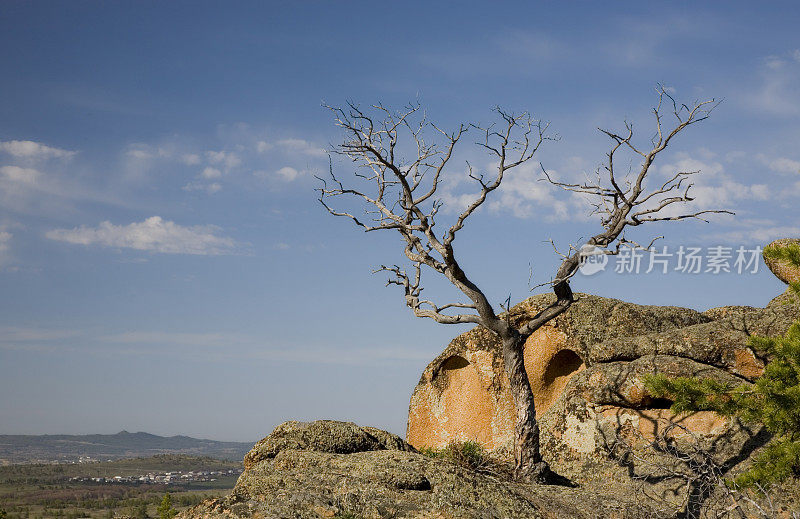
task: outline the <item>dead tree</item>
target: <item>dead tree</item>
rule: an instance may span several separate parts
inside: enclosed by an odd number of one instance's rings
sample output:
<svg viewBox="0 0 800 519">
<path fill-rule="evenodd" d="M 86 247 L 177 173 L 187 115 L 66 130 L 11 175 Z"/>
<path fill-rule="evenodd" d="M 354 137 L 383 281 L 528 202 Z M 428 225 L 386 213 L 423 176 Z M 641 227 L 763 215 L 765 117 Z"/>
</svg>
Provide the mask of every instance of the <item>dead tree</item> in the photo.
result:
<svg viewBox="0 0 800 519">
<path fill-rule="evenodd" d="M 645 185 L 654 160 L 682 130 L 707 118 L 716 104 L 713 100 L 698 102 L 690 107 L 676 102 L 663 88 L 659 88 L 655 113 L 656 133 L 646 150 L 633 143 L 633 127 L 626 122 L 623 134 L 600 130 L 613 141 L 604 166 L 598 169 L 598 181 L 574 185 L 556 181 L 544 173 L 544 180 L 568 190 L 595 197 L 594 212 L 600 214 L 602 231 L 585 241 L 582 247 L 571 247 L 550 283 L 556 300 L 524 324 L 516 326 L 498 314 L 483 291 L 461 267 L 454 246 L 455 238 L 468 220 L 500 186 L 508 172 L 531 160 L 548 137 L 548 124 L 533 119 L 528 113 L 516 114 L 497 109 L 498 123 L 488 126 L 462 124 L 450 134 L 429 121 L 417 103 L 395 113 L 380 104 L 365 110 L 350 102 L 343 108 L 329 106 L 346 137 L 332 152 L 350 159 L 356 169 L 345 181 L 331 169 L 318 191 L 321 204 L 334 216 L 345 217 L 367 232 L 390 230 L 398 232 L 404 240 L 404 254 L 411 263 L 411 270 L 385 265 L 376 270 L 389 273 L 388 285 L 397 285 L 404 290 L 406 304 L 416 316 L 430 318 L 441 324 L 473 323 L 485 327 L 499 337 L 516 412 L 515 441 L 515 474 L 522 479 L 544 481 L 550 472 L 539 451 L 539 430 L 533 396 L 523 360 L 523 349 L 527 338 L 549 321 L 566 311 L 574 301 L 569 279 L 577 272 L 588 245 L 603 254 L 617 254 L 623 245 L 638 246 L 624 237 L 625 228 L 658 221 L 702 218 L 703 214 L 723 212 L 710 210 L 667 214 L 665 210 L 691 201 L 689 179 L 695 172 L 680 172 L 653 188 Z M 464 172 L 480 190 L 447 229 L 435 228 L 443 203 L 440 198 L 443 179 L 458 144 L 468 132 L 479 134 L 477 145 L 488 152 L 496 163 L 491 175 L 478 174 L 468 162 Z M 421 297 L 423 266 L 444 276 L 467 297 L 467 302 L 436 303 Z M 623 150 L 641 157 L 641 167 L 636 174 L 620 175 L 614 162 Z M 367 207 L 360 213 L 348 208 L 343 198 L 351 198 L 359 205 Z M 665 113 L 674 118 L 673 124 L 665 128 Z M 401 150 L 411 150 L 412 158 L 405 159 Z M 432 133 L 436 139 L 425 140 Z"/>
</svg>

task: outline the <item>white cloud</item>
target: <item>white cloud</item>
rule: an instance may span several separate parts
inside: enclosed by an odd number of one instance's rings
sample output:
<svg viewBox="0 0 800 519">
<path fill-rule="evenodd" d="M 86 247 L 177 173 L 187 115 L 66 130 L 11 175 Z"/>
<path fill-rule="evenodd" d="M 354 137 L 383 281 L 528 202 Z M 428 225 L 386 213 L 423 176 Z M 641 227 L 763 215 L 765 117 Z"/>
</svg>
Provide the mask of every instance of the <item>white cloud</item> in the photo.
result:
<svg viewBox="0 0 800 519">
<path fill-rule="evenodd" d="M 100 337 L 100 341 L 124 344 L 166 344 L 190 346 L 221 347 L 225 347 L 231 344 L 232 336 L 218 333 L 197 333 L 175 332 L 153 332 L 135 331 L 133 332 L 126 332 Z"/>
<path fill-rule="evenodd" d="M 0 142 L 0 150 L 13 156 L 21 158 L 34 159 L 63 158 L 69 158 L 75 155 L 77 152 L 48 146 L 37 142 L 31 141 L 12 140 L 8 141 Z"/>
<path fill-rule="evenodd" d="M 703 236 L 708 240 L 715 240 L 720 243 L 735 244 L 758 244 L 763 246 L 776 239 L 783 238 L 800 236 L 800 227 L 791 225 L 782 225 L 770 220 L 734 220 L 737 228 L 730 231 L 713 233 Z"/>
<path fill-rule="evenodd" d="M 127 155 L 136 159 L 144 160 L 145 159 L 149 159 L 153 157 L 151 153 L 142 149 L 131 149 L 126 152 Z"/>
<path fill-rule="evenodd" d="M 131 356 L 140 357 L 144 355 L 162 358 L 167 354 L 183 357 L 190 354 L 194 360 L 216 363 L 223 359 L 264 360 L 272 362 L 295 362 L 349 365 L 383 365 L 387 363 L 401 361 L 420 361 L 430 357 L 430 352 L 411 350 L 392 344 L 379 348 L 338 348 L 334 353 L 328 345 L 317 346 L 305 343 L 290 346 L 265 344 L 264 337 L 239 333 L 219 332 L 133 330 L 103 333 L 96 331 L 9 327 L 0 326 L 0 350 L 45 353 L 79 352 L 84 355 L 109 356 Z"/>
<path fill-rule="evenodd" d="M 285 166 L 287 167 L 283 167 L 276 171 L 276 175 L 282 178 L 284 181 L 289 182 L 294 181 L 297 177 L 301 175 L 301 172 L 291 167 Z"/>
<path fill-rule="evenodd" d="M 256 143 L 255 148 L 258 153 L 265 153 L 272 150 L 276 150 L 289 155 L 298 155 L 315 158 L 322 158 L 327 156 L 327 152 L 324 148 L 320 147 L 309 141 L 302 139 L 289 138 L 282 139 L 272 142 L 261 140 Z"/>
<path fill-rule="evenodd" d="M 303 139 L 284 139 L 276 142 L 276 145 L 288 153 L 297 153 L 308 156 L 320 158 L 328 155 L 325 149 L 319 147 Z"/>
<path fill-rule="evenodd" d="M 123 248 L 171 254 L 219 255 L 233 252 L 236 245 L 233 239 L 217 235 L 219 229 L 214 226 L 197 226 L 185 227 L 153 215 L 142 222 L 135 222 L 128 225 L 115 225 L 107 221 L 94 228 L 83 226 L 70 229 L 57 229 L 46 232 L 46 238 L 74 244 L 85 245 L 97 244 L 108 247 Z"/>
<path fill-rule="evenodd" d="M 222 176 L 222 172 L 219 169 L 211 167 L 207 167 L 202 171 L 201 175 L 203 178 L 208 179 L 218 178 Z"/>
<path fill-rule="evenodd" d="M 39 171 L 29 168 L 24 168 L 16 166 L 4 166 L 0 168 L 0 177 L 4 178 L 13 182 L 27 184 L 31 185 L 36 183 L 36 182 L 41 175 Z"/>
<path fill-rule="evenodd" d="M 0 207 L 5 211 L 41 216 L 61 216 L 66 211 L 74 211 L 76 203 L 89 202 L 131 208 L 135 202 L 129 197 L 119 197 L 99 181 L 91 182 L 84 176 L 75 172 L 71 166 L 64 164 L 60 165 L 52 164 L 45 170 L 36 168 L 15 166 L 0 166 Z"/>
<path fill-rule="evenodd" d="M 233 168 L 239 166 L 242 161 L 235 153 L 223 151 L 207 151 L 206 156 L 210 163 L 220 165 L 226 168 Z"/>
<path fill-rule="evenodd" d="M 279 242 L 281 243 L 276 243 L 273 248 L 277 250 L 286 250 L 290 249 L 290 245 L 286 244 L 287 243 Z"/>
<path fill-rule="evenodd" d="M 782 68 L 785 64 L 785 61 L 779 57 L 774 55 L 772 56 L 767 56 L 764 60 L 764 64 L 768 69 L 775 70 Z"/>
<path fill-rule="evenodd" d="M 493 213 L 509 212 L 514 216 L 521 219 L 539 217 L 549 221 L 572 219 L 584 220 L 589 207 L 583 199 L 573 193 L 566 192 L 545 181 L 541 181 L 540 164 L 529 162 L 507 172 L 500 187 L 486 199 L 485 206 Z M 462 179 L 442 184 L 441 198 L 445 205 L 445 211 L 458 214 L 477 198 L 478 194 L 470 187 L 468 192 L 461 192 L 462 187 L 467 181 Z M 567 161 L 574 166 L 583 165 L 578 158 L 572 158 Z M 551 177 L 558 178 L 558 172 L 547 170 Z M 491 171 L 497 165 L 488 165 L 486 170 Z"/>
<path fill-rule="evenodd" d="M 2 326 L 0 329 L 0 334 L 5 340 L 17 342 L 40 341 L 48 341 L 69 338 L 79 336 L 79 332 L 72 330 L 46 329 L 18 327 L 16 326 Z"/>
<path fill-rule="evenodd" d="M 210 195 L 216 193 L 222 189 L 222 185 L 216 182 L 209 183 L 197 182 L 191 182 L 181 187 L 185 191 L 203 191 Z"/>
<path fill-rule="evenodd" d="M 9 253 L 10 251 L 10 241 L 13 236 L 10 232 L 4 230 L 0 230 L 0 267 L 8 263 L 10 259 Z"/>
<path fill-rule="evenodd" d="M 659 214 L 673 216 L 703 210 L 731 210 L 736 211 L 739 204 L 744 201 L 764 201 L 770 198 L 770 190 L 767 184 L 745 184 L 737 181 L 725 172 L 723 165 L 715 160 L 706 151 L 704 158 L 709 160 L 699 160 L 682 151 L 675 156 L 677 160 L 663 165 L 657 170 L 661 178 L 657 181 L 652 179 L 653 185 L 679 172 L 699 172 L 690 176 L 683 184 L 694 183 L 688 192 L 693 201 L 683 204 L 673 204 Z M 659 199 L 652 202 L 658 203 Z"/>
<path fill-rule="evenodd" d="M 163 146 L 153 146 L 142 143 L 134 143 L 129 145 L 125 153 L 128 156 L 138 160 L 147 160 L 157 158 L 172 158 L 174 154 L 174 151 L 171 146 L 161 147 Z"/>
<path fill-rule="evenodd" d="M 782 157 L 771 159 L 768 158 L 763 155 L 759 155 L 758 158 L 772 170 L 781 173 L 800 173 L 800 161 L 793 160 L 788 158 Z"/>
<path fill-rule="evenodd" d="M 747 101 L 756 111 L 782 116 L 791 116 L 800 114 L 800 62 L 797 58 L 797 49 L 783 56 L 769 56 L 764 59 L 764 65 L 759 74 L 761 82 L 756 91 L 747 95 Z"/>
<path fill-rule="evenodd" d="M 488 204 L 489 209 L 493 211 L 507 210 L 511 212 L 516 218 L 529 218 L 536 215 L 542 216 L 549 221 L 570 219 L 569 204 L 559 197 L 556 189 L 550 183 L 538 181 L 541 177 L 533 170 L 534 164 L 526 164 L 508 172 L 498 191 L 498 195 Z"/>
<path fill-rule="evenodd" d="M 201 161 L 200 155 L 195 154 L 184 154 L 181 158 L 183 163 L 190 166 L 195 165 L 199 165 Z"/>
</svg>

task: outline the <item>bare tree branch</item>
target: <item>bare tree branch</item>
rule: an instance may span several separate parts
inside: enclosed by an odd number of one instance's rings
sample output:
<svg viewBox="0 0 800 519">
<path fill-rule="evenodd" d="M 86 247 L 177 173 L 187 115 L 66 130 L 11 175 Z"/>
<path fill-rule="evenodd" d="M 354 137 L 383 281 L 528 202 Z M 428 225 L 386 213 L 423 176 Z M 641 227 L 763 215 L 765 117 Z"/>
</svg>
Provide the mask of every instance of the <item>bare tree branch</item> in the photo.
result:
<svg viewBox="0 0 800 519">
<path fill-rule="evenodd" d="M 655 239 L 646 247 L 626 238 L 624 230 L 651 222 L 702 218 L 710 214 L 730 213 L 724 210 L 672 211 L 675 207 L 692 202 L 690 177 L 698 172 L 679 172 L 653 189 L 645 183 L 655 159 L 682 130 L 707 118 L 717 104 L 714 100 L 698 102 L 691 107 L 677 103 L 662 86 L 657 87 L 658 102 L 653 111 L 657 125 L 648 150 L 634 143 L 633 125 L 625 121 L 623 133 L 599 130 L 611 140 L 611 147 L 595 181 L 576 184 L 557 181 L 542 166 L 543 180 L 560 188 L 594 197 L 593 212 L 601 215 L 601 231 L 561 255 L 561 263 L 550 284 L 556 300 L 521 325 L 509 319 L 510 297 L 501 307 L 507 315 L 499 316 L 485 294 L 462 269 L 454 248 L 455 239 L 468 220 L 501 185 L 509 171 L 531 160 L 545 141 L 556 138 L 548 135 L 549 124 L 534 119 L 528 112 L 517 114 L 496 108 L 497 121 L 491 125 L 461 124 L 450 134 L 429 121 L 419 104 L 411 104 L 396 113 L 379 104 L 364 110 L 350 101 L 342 108 L 328 106 L 345 137 L 331 152 L 351 161 L 356 185 L 346 185 L 335 176 L 331 162 L 327 179 L 320 179 L 319 201 L 330 214 L 348 219 L 366 232 L 389 230 L 397 231 L 404 241 L 404 253 L 414 269 L 410 274 L 398 266 L 382 266 L 376 271 L 390 274 L 386 284 L 402 287 L 406 304 L 416 315 L 444 324 L 476 323 L 495 333 L 502 340 L 504 362 L 512 390 L 517 416 L 515 439 L 516 474 L 526 478 L 541 479 L 549 472 L 539 452 L 539 433 L 534 402 L 524 364 L 523 351 L 526 338 L 568 309 L 575 299 L 569 281 L 578 271 L 587 247 L 611 255 L 618 254 L 621 247 L 651 248 Z M 479 135 L 476 145 L 496 161 L 492 174 L 476 172 L 468 162 L 463 174 L 480 189 L 447 229 L 437 233 L 436 224 L 443 202 L 436 195 L 441 194 L 442 180 L 464 135 L 469 132 Z M 422 297 L 421 275 L 424 266 L 442 275 L 464 295 L 469 302 L 436 303 Z M 631 153 L 642 161 L 638 172 L 620 176 L 617 165 L 621 153 Z M 676 119 L 671 129 L 664 124 L 665 109 Z M 363 215 L 346 207 L 353 205 L 362 207 Z M 412 159 L 402 158 L 410 150 Z"/>
</svg>

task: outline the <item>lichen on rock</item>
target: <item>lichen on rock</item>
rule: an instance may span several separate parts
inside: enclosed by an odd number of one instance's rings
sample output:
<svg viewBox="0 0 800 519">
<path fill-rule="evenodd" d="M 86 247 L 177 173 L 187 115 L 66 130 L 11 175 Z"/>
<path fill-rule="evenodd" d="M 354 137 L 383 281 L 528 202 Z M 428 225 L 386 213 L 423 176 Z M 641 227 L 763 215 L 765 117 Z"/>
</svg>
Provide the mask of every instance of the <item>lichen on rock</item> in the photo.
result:
<svg viewBox="0 0 800 519">
<path fill-rule="evenodd" d="M 790 247 L 800 247 L 800 239 L 785 238 L 772 241 L 765 249 L 763 257 L 766 265 L 775 276 L 786 284 L 800 282 L 800 269 L 787 260 L 775 258 L 768 254 L 768 249 L 772 249 Z"/>
<path fill-rule="evenodd" d="M 247 455 L 247 466 L 232 492 L 226 497 L 208 500 L 182 513 L 179 518 L 284 518 L 315 519 L 323 517 L 356 517 L 364 519 L 401 518 L 479 519 L 490 518 L 553 518 L 636 517 L 640 507 L 626 499 L 610 500 L 579 489 L 518 483 L 475 471 L 444 459 L 425 456 L 411 449 L 395 435 L 378 429 L 327 420 L 307 423 L 289 421 L 279 426 Z"/>
<path fill-rule="evenodd" d="M 590 431 L 607 419 L 636 414 L 642 434 L 653 434 L 649 422 L 675 418 L 661 402 L 654 408 L 641 380 L 644 374 L 661 372 L 672 376 L 703 376 L 734 383 L 750 383 L 762 373 L 765 361 L 749 345 L 750 335 L 774 336 L 785 332 L 799 313 L 797 305 L 778 297 L 764 309 L 746 306 L 723 307 L 701 312 L 681 307 L 641 305 L 579 293 L 569 310 L 533 334 L 526 343 L 524 359 L 542 425 L 543 440 L 549 444 L 544 456 L 571 456 L 576 453 L 601 452 L 604 446 L 601 438 Z M 490 450 L 509 451 L 514 428 L 513 406 L 497 338 L 479 326 L 455 338 L 424 371 L 410 401 L 407 440 L 416 447 L 441 447 L 454 440 L 476 440 Z M 509 319 L 521 324 L 550 303 L 553 295 L 534 296 L 510 309 Z M 717 417 L 699 415 L 682 419 L 688 428 L 699 434 L 717 434 L 724 429 Z"/>
</svg>

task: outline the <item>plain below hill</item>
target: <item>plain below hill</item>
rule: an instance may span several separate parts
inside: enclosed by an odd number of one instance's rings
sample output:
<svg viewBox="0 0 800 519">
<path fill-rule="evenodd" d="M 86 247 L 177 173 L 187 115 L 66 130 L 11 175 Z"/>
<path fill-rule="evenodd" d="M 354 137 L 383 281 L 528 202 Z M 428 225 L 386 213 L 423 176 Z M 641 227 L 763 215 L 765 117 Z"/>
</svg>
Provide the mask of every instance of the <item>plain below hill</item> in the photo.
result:
<svg viewBox="0 0 800 519">
<path fill-rule="evenodd" d="M 104 460 L 152 456 L 159 454 L 175 454 L 210 457 L 218 459 L 240 461 L 254 443 L 240 442 L 226 442 L 204 439 L 199 439 L 181 435 L 165 437 L 143 432 L 132 433 L 124 431 L 115 434 L 65 435 L 0 435 L 0 464 L 8 464 L 42 462 L 60 462 Z"/>
</svg>

